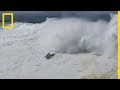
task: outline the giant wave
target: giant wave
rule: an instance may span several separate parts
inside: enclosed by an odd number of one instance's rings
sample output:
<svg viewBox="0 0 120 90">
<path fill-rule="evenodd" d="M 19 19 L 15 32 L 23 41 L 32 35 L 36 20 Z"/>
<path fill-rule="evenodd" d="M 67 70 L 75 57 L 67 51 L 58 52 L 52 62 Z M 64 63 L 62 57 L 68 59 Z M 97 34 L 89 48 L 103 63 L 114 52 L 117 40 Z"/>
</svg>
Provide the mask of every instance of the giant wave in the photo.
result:
<svg viewBox="0 0 120 90">
<path fill-rule="evenodd" d="M 117 73 L 116 69 L 117 65 L 117 58 L 116 60 L 117 50 L 117 15 L 115 14 L 116 15 L 111 15 L 111 19 L 110 22 L 102 20 L 94 21 L 92 21 L 80 18 L 73 18 L 75 17 L 69 18 L 47 18 L 46 22 L 33 24 L 31 23 L 15 23 L 15 28 L 12 30 L 4 30 L 0 31 L 0 78 L 117 78 Z M 48 61 L 44 58 L 44 55 L 49 52 L 56 53 L 57 53 L 55 57 L 52 60 Z"/>
</svg>

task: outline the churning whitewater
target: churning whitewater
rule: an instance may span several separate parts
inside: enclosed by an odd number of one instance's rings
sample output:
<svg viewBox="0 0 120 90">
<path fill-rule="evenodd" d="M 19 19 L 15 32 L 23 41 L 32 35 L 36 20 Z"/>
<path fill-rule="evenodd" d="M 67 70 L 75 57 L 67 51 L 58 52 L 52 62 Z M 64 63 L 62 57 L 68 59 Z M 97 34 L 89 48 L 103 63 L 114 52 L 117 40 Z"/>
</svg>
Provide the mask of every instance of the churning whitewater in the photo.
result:
<svg viewBox="0 0 120 90">
<path fill-rule="evenodd" d="M 47 18 L 46 22 L 40 23 L 24 23 L 16 22 L 15 24 L 15 28 L 12 30 L 0 30 L 0 78 L 34 78 L 106 78 L 104 79 L 111 78 L 117 78 L 117 15 L 115 14 L 111 15 L 111 19 L 109 22 L 102 20 L 95 21 L 91 21 L 86 19 L 70 17 L 68 18 Z M 55 56 L 48 60 L 44 57 L 48 52 L 52 53 L 56 53 Z"/>
</svg>

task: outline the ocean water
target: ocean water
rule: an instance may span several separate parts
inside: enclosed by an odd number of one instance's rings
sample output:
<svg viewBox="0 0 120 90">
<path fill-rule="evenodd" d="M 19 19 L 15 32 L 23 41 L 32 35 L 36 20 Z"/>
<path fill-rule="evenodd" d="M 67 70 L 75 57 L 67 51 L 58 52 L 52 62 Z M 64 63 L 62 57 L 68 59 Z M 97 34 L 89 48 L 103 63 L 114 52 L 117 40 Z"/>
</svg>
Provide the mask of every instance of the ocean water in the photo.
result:
<svg viewBox="0 0 120 90">
<path fill-rule="evenodd" d="M 16 22 L 15 24 L 15 28 L 12 30 L 0 30 L 0 78 L 55 78 L 103 78 L 101 79 L 117 78 L 117 14 L 112 14 L 111 17 L 110 21 L 101 20 L 93 21 L 85 19 L 79 17 L 59 18 L 47 18 L 45 22 L 40 23 L 36 23 Z M 46 59 L 45 56 L 48 52 L 52 53 L 56 53 L 56 55 L 49 60 Z"/>
</svg>

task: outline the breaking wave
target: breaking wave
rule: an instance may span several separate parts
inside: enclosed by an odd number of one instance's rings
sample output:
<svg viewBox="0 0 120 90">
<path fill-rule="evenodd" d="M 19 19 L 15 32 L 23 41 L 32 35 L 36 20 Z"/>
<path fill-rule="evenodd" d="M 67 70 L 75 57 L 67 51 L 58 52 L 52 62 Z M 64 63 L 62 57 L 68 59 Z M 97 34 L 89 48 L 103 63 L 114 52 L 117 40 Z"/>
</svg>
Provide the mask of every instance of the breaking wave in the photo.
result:
<svg viewBox="0 0 120 90">
<path fill-rule="evenodd" d="M 94 21 L 78 18 L 65 18 L 67 17 L 61 18 L 47 18 L 46 22 L 40 23 L 30 23 L 16 22 L 15 24 L 15 28 L 12 30 L 1 30 L 0 33 L 0 78 L 117 78 L 117 61 L 116 57 L 117 45 L 117 15 L 115 14 L 111 16 L 111 20 L 109 21 L 100 20 Z M 46 60 L 45 55 L 49 52 L 58 53 L 50 60 Z M 108 57 L 112 57 L 113 58 L 108 58 Z M 98 55 L 103 55 L 101 56 Z"/>
<path fill-rule="evenodd" d="M 7 32 L 9 31 L 4 31 L 0 32 L 1 36 L 0 37 L 0 43 L 4 43 L 10 41 L 14 41 L 23 39 L 28 38 L 32 38 L 30 37 L 36 36 L 36 32 L 39 37 L 38 38 L 38 43 L 40 43 L 40 47 L 45 49 L 45 50 L 49 52 L 53 51 L 51 52 L 73 53 L 71 54 L 79 53 L 92 52 L 98 54 L 104 54 L 110 56 L 114 56 L 116 55 L 117 37 L 117 15 L 113 14 L 115 15 L 111 15 L 111 19 L 110 22 L 104 21 L 105 20 L 92 21 L 79 18 L 46 18 L 48 19 L 44 22 L 40 24 L 20 23 L 16 23 L 15 26 L 14 30 Z"/>
<path fill-rule="evenodd" d="M 46 23 L 47 23 L 46 27 L 45 27 L 42 29 L 40 41 L 41 45 L 42 46 L 49 51 L 59 52 L 70 53 L 74 54 L 75 53 L 92 52 L 96 53 L 97 54 L 104 54 L 110 56 L 114 56 L 116 55 L 117 39 L 117 15 L 112 15 L 111 18 L 110 22 L 107 22 L 103 20 L 99 20 L 94 22 L 93 21 L 89 21 L 84 19 L 74 18 L 70 18 L 56 19 L 52 19 L 45 22 Z"/>
</svg>

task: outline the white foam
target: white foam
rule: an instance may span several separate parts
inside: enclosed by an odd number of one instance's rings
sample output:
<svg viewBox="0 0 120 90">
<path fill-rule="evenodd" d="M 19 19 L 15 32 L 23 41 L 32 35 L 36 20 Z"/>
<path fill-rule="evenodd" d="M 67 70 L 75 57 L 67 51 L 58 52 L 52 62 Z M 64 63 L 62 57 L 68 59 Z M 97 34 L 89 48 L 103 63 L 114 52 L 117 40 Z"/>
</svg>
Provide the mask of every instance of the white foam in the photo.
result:
<svg viewBox="0 0 120 90">
<path fill-rule="evenodd" d="M 19 23 L 15 23 L 16 27 L 12 30 L 1 31 L 0 34 L 0 78 L 117 78 L 117 63 L 117 59 L 115 58 L 116 54 L 117 24 L 117 19 L 116 15 L 113 15 L 111 20 L 112 21 L 108 22 L 102 20 L 96 21 L 90 21 L 79 18 L 63 18 L 59 19 L 55 18 L 53 19 L 49 19 L 45 22 L 39 24 Z M 51 60 L 46 60 L 44 56 L 49 52 L 65 52 L 63 53 L 59 53 L 54 56 Z M 101 56 L 97 56 L 93 54 L 101 54 Z M 87 50 L 90 53 L 86 53 Z M 112 58 L 107 58 L 110 57 Z"/>
</svg>

